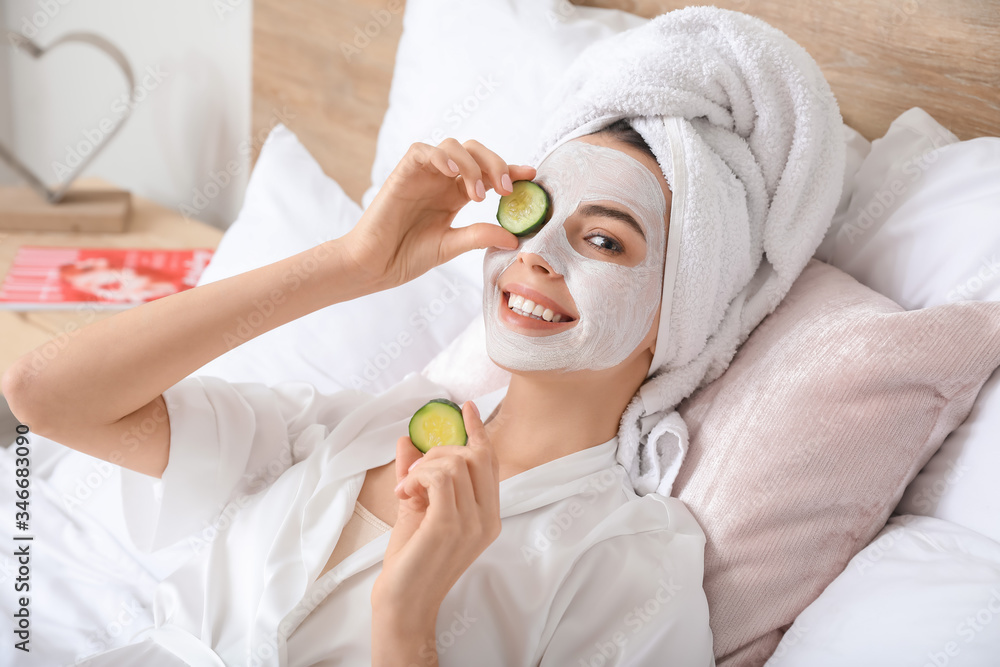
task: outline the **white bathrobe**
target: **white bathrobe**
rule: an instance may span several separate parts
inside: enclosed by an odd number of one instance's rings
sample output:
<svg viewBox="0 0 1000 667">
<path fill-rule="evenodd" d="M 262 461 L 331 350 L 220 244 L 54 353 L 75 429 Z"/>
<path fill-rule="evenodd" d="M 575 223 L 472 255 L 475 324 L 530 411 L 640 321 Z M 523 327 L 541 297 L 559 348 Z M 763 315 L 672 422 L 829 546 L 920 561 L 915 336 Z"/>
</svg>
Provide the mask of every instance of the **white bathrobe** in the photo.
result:
<svg viewBox="0 0 1000 667">
<path fill-rule="evenodd" d="M 413 412 L 429 399 L 448 395 L 446 390 L 416 372 L 379 397 L 351 390 L 324 396 L 306 383 L 263 384 L 231 383 L 213 377 L 189 377 L 164 392 L 170 419 L 170 456 L 162 480 L 123 470 L 122 487 L 125 516 L 131 537 L 141 549 L 157 549 L 180 540 L 189 544 L 195 556 L 158 585 L 154 604 L 155 627 L 138 635 L 131 644 L 92 656 L 88 666 L 111 665 L 370 665 L 371 656 L 371 587 L 380 572 L 390 532 L 367 544 L 315 582 L 351 513 L 367 470 L 389 462 Z M 714 665 L 706 599 L 702 587 L 705 536 L 681 500 L 652 494 L 638 498 L 616 456 L 617 437 L 504 480 L 500 486 L 502 532 L 450 590 L 437 616 L 436 641 L 441 666 L 582 665 Z M 505 389 L 476 401 L 485 417 L 502 397 Z"/>
</svg>

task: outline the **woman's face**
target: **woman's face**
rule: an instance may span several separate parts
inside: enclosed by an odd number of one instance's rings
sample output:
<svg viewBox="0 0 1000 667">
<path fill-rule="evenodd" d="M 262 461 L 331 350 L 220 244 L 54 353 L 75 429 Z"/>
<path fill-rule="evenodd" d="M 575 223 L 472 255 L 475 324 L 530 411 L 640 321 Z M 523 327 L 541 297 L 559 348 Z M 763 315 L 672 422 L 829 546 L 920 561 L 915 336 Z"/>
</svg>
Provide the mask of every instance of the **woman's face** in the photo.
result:
<svg viewBox="0 0 1000 667">
<path fill-rule="evenodd" d="M 489 247 L 484 258 L 484 307 L 487 351 L 494 362 L 506 369 L 524 371 L 555 370 L 602 370 L 619 365 L 647 342 L 658 320 L 664 265 L 669 190 L 654 159 L 602 135 L 590 135 L 567 142 L 551 153 L 538 168 L 535 180 L 551 195 L 552 217 L 536 234 L 521 238 L 517 250 Z M 531 300 L 540 316 L 562 315 L 557 323 L 534 319 L 509 308 L 521 304 L 517 294 Z"/>
</svg>

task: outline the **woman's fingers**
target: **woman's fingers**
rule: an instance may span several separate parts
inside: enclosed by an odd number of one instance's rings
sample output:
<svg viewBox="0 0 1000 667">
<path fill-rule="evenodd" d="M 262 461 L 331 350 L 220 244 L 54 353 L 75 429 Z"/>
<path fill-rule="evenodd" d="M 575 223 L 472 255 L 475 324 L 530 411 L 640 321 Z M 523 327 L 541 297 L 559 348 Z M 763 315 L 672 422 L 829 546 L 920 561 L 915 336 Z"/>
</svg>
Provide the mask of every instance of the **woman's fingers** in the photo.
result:
<svg viewBox="0 0 1000 667">
<path fill-rule="evenodd" d="M 493 501 L 497 496 L 499 484 L 499 462 L 492 442 L 486 433 L 478 408 L 474 402 L 468 400 L 463 406 L 462 410 L 464 422 L 468 438 L 467 451 L 469 455 L 469 466 L 475 486 L 480 493 L 485 493 L 484 497 L 477 496 L 477 501 L 481 504 Z"/>
<path fill-rule="evenodd" d="M 410 467 L 407 477 L 397 486 L 397 496 L 403 499 L 418 496 L 433 502 L 429 495 L 428 482 L 435 478 L 420 475 L 420 471 L 440 472 L 452 481 L 459 515 L 466 525 L 491 528 L 487 531 L 495 537 L 499 530 L 499 462 L 492 443 L 487 435 L 476 406 L 472 401 L 467 401 L 462 408 L 464 421 L 469 438 L 466 446 L 444 446 L 432 448 Z"/>
<path fill-rule="evenodd" d="M 495 223 L 475 223 L 462 227 L 446 230 L 440 244 L 440 264 L 445 263 L 470 250 L 494 247 L 512 250 L 519 247 L 519 241 L 517 236 Z"/>
<path fill-rule="evenodd" d="M 439 465 L 431 464 L 418 466 L 410 471 L 401 484 L 401 490 L 406 493 L 408 498 L 418 498 L 427 504 L 428 517 L 433 519 L 450 521 L 459 516 L 453 471 L 444 469 Z"/>
<path fill-rule="evenodd" d="M 478 512 L 475 492 L 470 471 L 465 458 L 458 456 L 454 456 L 441 460 L 439 465 L 442 472 L 450 479 L 454 496 L 456 515 L 447 515 L 447 518 L 455 518 L 459 521 L 461 526 L 467 527 L 476 525 L 478 518 Z"/>
<path fill-rule="evenodd" d="M 478 408 L 473 401 L 467 401 L 463 406 L 463 417 L 468 436 L 467 451 L 467 462 L 472 485 L 475 490 L 475 498 L 485 520 L 489 520 L 496 524 L 494 537 L 499 534 L 499 462 L 493 443 L 486 433 Z"/>
<path fill-rule="evenodd" d="M 395 466 L 397 483 L 404 479 L 411 465 L 421 458 L 422 452 L 413 445 L 412 440 L 407 436 L 401 436 L 397 441 L 397 449 L 395 462 Z"/>
<path fill-rule="evenodd" d="M 512 183 L 517 180 L 526 180 L 534 177 L 535 169 L 529 166 L 509 165 L 496 153 L 475 140 L 469 140 L 461 144 L 454 137 L 448 137 L 438 145 L 441 155 L 435 163 L 444 174 L 451 176 L 456 175 L 449 165 L 453 164 L 458 167 L 459 181 L 470 199 L 476 201 L 484 201 L 487 190 L 494 189 L 501 195 L 512 193 Z"/>
<path fill-rule="evenodd" d="M 478 197 L 477 201 L 485 200 L 486 190 L 493 188 L 500 194 L 508 194 L 512 193 L 512 188 L 507 188 L 504 176 L 507 176 L 507 180 L 511 180 L 507 163 L 498 155 L 475 140 L 470 140 L 461 145 L 475 161 L 480 169 L 480 178 L 482 183 L 476 183 Z"/>
<path fill-rule="evenodd" d="M 496 153 L 475 140 L 468 140 L 464 144 L 452 137 L 447 137 L 436 147 L 420 142 L 414 143 L 411 147 L 415 152 L 418 162 L 423 165 L 430 164 L 443 175 L 454 178 L 459 186 L 472 201 L 484 201 L 488 189 L 495 189 L 500 195 L 510 194 L 513 190 L 513 182 L 519 180 L 530 180 L 536 173 L 535 168 L 527 165 L 509 165 Z"/>
<path fill-rule="evenodd" d="M 465 188 L 467 196 L 474 201 L 481 201 L 485 199 L 486 191 L 486 186 L 483 180 L 483 169 L 478 160 L 482 153 L 477 150 L 477 155 L 473 155 L 469 149 L 469 145 L 475 143 L 470 140 L 462 144 L 452 137 L 448 137 L 437 146 L 451 159 L 458 165 L 461 178 L 461 185 Z"/>
</svg>

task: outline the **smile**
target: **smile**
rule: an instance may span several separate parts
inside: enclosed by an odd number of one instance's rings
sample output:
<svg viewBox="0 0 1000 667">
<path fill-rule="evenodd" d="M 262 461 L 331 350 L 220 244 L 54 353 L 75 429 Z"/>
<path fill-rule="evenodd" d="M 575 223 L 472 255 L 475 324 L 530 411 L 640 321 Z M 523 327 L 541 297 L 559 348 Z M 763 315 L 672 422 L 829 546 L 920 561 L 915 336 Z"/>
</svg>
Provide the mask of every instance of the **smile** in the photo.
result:
<svg viewBox="0 0 1000 667">
<path fill-rule="evenodd" d="M 541 304 L 515 292 L 501 291 L 502 295 L 500 307 L 506 314 L 502 314 L 502 319 L 514 324 L 532 329 L 548 329 L 569 324 L 576 320 L 565 313 L 554 310 L 551 306 L 556 304 Z"/>
<path fill-rule="evenodd" d="M 516 313 L 520 315 L 555 323 L 573 320 L 569 316 L 556 312 L 521 295 L 511 292 L 506 293 L 508 307 Z"/>
</svg>

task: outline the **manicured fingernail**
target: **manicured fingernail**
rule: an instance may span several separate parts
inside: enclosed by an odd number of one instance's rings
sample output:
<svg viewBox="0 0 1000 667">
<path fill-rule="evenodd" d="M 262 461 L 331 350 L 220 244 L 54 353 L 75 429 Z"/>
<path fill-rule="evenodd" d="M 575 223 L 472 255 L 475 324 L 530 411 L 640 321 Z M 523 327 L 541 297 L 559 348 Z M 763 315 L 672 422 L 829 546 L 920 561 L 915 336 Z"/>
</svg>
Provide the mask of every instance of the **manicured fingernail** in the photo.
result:
<svg viewBox="0 0 1000 667">
<path fill-rule="evenodd" d="M 471 405 L 472 409 L 477 417 L 477 418 L 481 418 L 481 415 L 477 405 L 473 402 Z"/>
<path fill-rule="evenodd" d="M 509 174 L 504 174 L 501 178 L 501 182 L 503 187 L 506 191 L 512 191 L 512 183 Z"/>
<path fill-rule="evenodd" d="M 408 473 L 413 470 L 413 469 L 422 459 L 423 458 L 415 460 L 408 469 Z"/>
<path fill-rule="evenodd" d="M 448 161 L 448 165 L 451 170 L 457 174 L 459 172 L 459 168 L 458 166 L 453 160 L 449 159 Z"/>
<path fill-rule="evenodd" d="M 479 197 L 485 198 L 486 194 L 485 187 L 483 182 L 481 179 L 476 181 L 476 192 Z"/>
<path fill-rule="evenodd" d="M 398 482 L 394 490 L 394 494 L 398 492 L 405 482 L 405 479 Z"/>
</svg>

